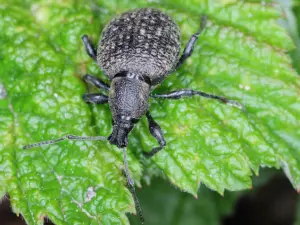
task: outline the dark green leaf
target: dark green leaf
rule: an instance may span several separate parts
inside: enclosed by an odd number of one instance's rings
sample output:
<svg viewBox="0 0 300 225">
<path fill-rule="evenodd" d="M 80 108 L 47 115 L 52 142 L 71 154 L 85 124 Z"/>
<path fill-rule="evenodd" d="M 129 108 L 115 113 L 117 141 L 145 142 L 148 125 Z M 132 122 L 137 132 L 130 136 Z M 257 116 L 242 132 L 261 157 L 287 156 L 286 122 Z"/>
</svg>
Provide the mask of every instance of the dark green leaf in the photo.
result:
<svg viewBox="0 0 300 225">
<path fill-rule="evenodd" d="M 177 190 L 171 185 L 159 179 L 155 179 L 150 186 L 143 187 L 143 190 L 138 190 L 138 196 L 142 205 L 144 205 L 143 209 L 148 225 L 155 225 L 159 224 L 170 225 L 182 225 L 197 224 L 202 225 L 206 224 L 213 225 L 219 225 L 222 218 L 231 213 L 238 196 L 242 193 L 238 192 L 226 192 L 225 196 L 221 196 L 215 192 L 214 192 L 203 186 L 199 189 L 198 199 L 196 199 L 187 193 L 181 192 Z M 137 217 L 131 216 L 130 217 L 131 224 L 135 225 L 139 225 L 140 223 Z"/>
</svg>

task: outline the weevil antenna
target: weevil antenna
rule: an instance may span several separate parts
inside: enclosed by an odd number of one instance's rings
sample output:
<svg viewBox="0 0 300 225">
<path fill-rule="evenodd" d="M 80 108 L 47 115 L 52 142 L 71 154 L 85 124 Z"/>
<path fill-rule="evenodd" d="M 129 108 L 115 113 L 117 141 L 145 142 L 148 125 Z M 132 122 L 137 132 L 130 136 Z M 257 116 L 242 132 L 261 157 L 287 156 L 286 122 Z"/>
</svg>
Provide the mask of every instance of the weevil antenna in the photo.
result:
<svg viewBox="0 0 300 225">
<path fill-rule="evenodd" d="M 44 145 L 48 145 L 53 144 L 66 140 L 84 141 L 94 141 L 103 140 L 107 140 L 107 137 L 101 136 L 78 136 L 70 135 L 70 134 L 57 139 L 49 140 L 36 143 L 27 145 L 24 146 L 23 149 L 28 149 L 41 146 Z"/>
<path fill-rule="evenodd" d="M 125 175 L 127 180 L 128 187 L 132 195 L 134 200 L 135 206 L 137 213 L 139 216 L 141 223 L 144 223 L 145 220 L 144 219 L 140 205 L 139 201 L 136 195 L 134 184 L 134 182 L 130 175 L 127 159 L 126 148 L 123 148 L 123 155 L 125 171 Z"/>
<path fill-rule="evenodd" d="M 202 15 L 200 23 L 200 33 L 206 28 L 207 20 L 207 15 Z"/>
</svg>

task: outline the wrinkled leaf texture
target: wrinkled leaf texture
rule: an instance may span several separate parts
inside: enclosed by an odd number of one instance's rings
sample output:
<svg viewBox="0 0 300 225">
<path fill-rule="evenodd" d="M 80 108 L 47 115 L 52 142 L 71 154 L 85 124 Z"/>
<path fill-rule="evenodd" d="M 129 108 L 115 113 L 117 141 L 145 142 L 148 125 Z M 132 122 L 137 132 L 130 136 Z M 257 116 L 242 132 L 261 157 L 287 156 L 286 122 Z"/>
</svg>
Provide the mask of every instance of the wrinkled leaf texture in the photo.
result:
<svg viewBox="0 0 300 225">
<path fill-rule="evenodd" d="M 122 155 L 120 150 L 103 142 L 64 142 L 54 145 L 27 150 L 22 150 L 23 145 L 62 136 L 69 133 L 76 135 L 108 135 L 111 131 L 111 116 L 108 105 L 87 105 L 80 98 L 88 89 L 79 77 L 88 72 L 107 80 L 97 66 L 86 54 L 80 39 L 81 35 L 88 34 L 96 44 L 101 31 L 106 23 L 115 15 L 130 9 L 149 6 L 158 8 L 170 14 L 179 25 L 182 32 L 182 47 L 198 28 L 200 16 L 205 13 L 209 16 L 208 25 L 198 42 L 193 55 L 180 70 L 167 78 L 154 92 L 161 93 L 182 88 L 192 88 L 238 100 L 246 107 L 246 113 L 213 100 L 196 97 L 178 100 L 152 100 L 150 108 L 152 115 L 162 128 L 168 143 L 164 150 L 150 160 L 145 160 L 140 152 L 149 150 L 157 145 L 148 130 L 145 118 L 141 120 L 129 137 L 129 166 L 137 186 L 141 186 L 141 180 L 149 184 L 152 176 L 163 176 L 180 189 L 196 196 L 200 183 L 222 194 L 225 189 L 233 191 L 251 188 L 251 174 L 258 175 L 260 166 L 282 168 L 296 189 L 300 190 L 300 131 L 299 127 L 300 103 L 300 80 L 291 65 L 291 59 L 284 53 L 295 46 L 284 30 L 276 23 L 282 12 L 273 4 L 248 3 L 236 1 L 165 0 L 155 1 L 70 1 L 16 1 L 0 0 L 0 82 L 2 86 L 0 105 L 0 192 L 9 194 L 14 212 L 22 215 L 28 224 L 43 224 L 45 215 L 56 224 L 129 224 L 126 213 L 135 211 L 132 198 L 125 186 L 125 179 L 122 174 Z"/>
</svg>

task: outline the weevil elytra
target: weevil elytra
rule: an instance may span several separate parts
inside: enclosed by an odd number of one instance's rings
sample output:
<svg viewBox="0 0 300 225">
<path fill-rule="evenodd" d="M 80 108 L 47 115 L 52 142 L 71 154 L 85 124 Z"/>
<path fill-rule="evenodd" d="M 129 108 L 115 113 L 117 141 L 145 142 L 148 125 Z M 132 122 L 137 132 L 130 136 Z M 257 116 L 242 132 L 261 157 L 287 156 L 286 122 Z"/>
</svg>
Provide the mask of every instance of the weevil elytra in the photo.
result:
<svg viewBox="0 0 300 225">
<path fill-rule="evenodd" d="M 126 147 L 128 143 L 128 134 L 133 128 L 135 123 L 145 114 L 148 120 L 150 133 L 157 141 L 159 146 L 154 148 L 149 152 L 144 152 L 145 157 L 150 157 L 162 150 L 166 143 L 162 130 L 152 117 L 149 111 L 148 101 L 149 97 L 165 99 L 178 99 L 184 97 L 190 97 L 195 95 L 218 100 L 226 104 L 243 109 L 241 104 L 223 97 L 210 94 L 195 90 L 184 89 L 162 94 L 151 94 L 153 87 L 161 82 L 171 73 L 177 70 L 192 53 L 195 44 L 199 36 L 204 29 L 206 24 L 207 16 L 202 16 L 199 30 L 192 35 L 183 51 L 182 55 L 179 58 L 180 48 L 180 32 L 176 23 L 166 14 L 157 9 L 149 8 L 143 8 L 123 13 L 110 21 L 103 30 L 98 46 L 97 51 L 86 34 L 81 37 L 84 44 L 88 55 L 95 60 L 102 71 L 110 80 L 112 84 L 109 85 L 94 76 L 87 74 L 83 76 L 83 80 L 110 94 L 106 95 L 99 93 L 90 93 L 83 95 L 84 101 L 88 103 L 101 104 L 109 104 L 113 119 L 113 129 L 108 138 L 100 136 L 90 137 L 84 137 L 71 135 L 67 135 L 58 139 L 40 142 L 35 144 L 28 145 L 24 147 L 26 149 L 46 144 L 52 144 L 66 139 L 77 140 L 107 140 L 112 144 L 123 149 L 124 159 L 125 173 L 128 185 L 134 199 L 136 208 L 142 222 L 144 221 L 140 205 L 135 193 L 134 183 L 129 173 L 126 155 Z"/>
</svg>

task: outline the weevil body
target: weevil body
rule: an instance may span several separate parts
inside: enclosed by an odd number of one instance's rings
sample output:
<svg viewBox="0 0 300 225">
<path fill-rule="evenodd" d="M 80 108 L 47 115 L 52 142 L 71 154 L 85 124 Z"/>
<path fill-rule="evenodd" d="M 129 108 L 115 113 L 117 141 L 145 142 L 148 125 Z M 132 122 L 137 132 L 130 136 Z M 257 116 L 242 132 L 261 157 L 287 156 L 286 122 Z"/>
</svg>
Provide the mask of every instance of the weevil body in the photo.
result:
<svg viewBox="0 0 300 225">
<path fill-rule="evenodd" d="M 206 23 L 206 17 L 202 16 L 201 26 L 197 33 L 193 34 L 185 48 L 181 57 L 179 59 L 180 45 L 180 32 L 176 23 L 166 14 L 156 9 L 149 8 L 145 8 L 123 13 L 118 17 L 114 18 L 105 26 L 96 51 L 86 35 L 82 37 L 84 43 L 88 54 L 95 60 L 104 73 L 111 81 L 110 87 L 99 79 L 90 75 L 85 75 L 83 79 L 102 89 L 109 90 L 109 95 L 107 96 L 100 94 L 88 94 L 84 95 L 84 101 L 91 103 L 109 103 L 113 119 L 113 130 L 108 139 L 110 143 L 118 146 L 119 148 L 127 146 L 128 142 L 127 138 L 135 123 L 145 114 L 148 117 L 150 133 L 158 140 L 159 147 L 155 148 L 150 152 L 144 154 L 147 156 L 152 156 L 163 148 L 166 143 L 161 128 L 153 119 L 148 111 L 148 99 L 154 86 L 162 82 L 165 77 L 180 66 L 192 53 L 195 44 Z M 187 96 L 199 95 L 204 97 L 217 99 L 225 103 L 233 105 L 241 108 L 239 104 L 221 97 L 204 93 L 199 91 L 189 90 L 180 90 L 166 94 L 150 96 L 156 98 L 163 98 L 176 99 Z"/>
<path fill-rule="evenodd" d="M 125 13 L 109 22 L 103 31 L 97 50 L 97 62 L 102 71 L 111 79 L 111 84 L 108 99 L 114 122 L 113 131 L 109 139 L 111 144 L 115 144 L 119 147 L 123 147 L 127 145 L 127 138 L 129 131 L 133 128 L 133 124 L 148 111 L 148 100 L 152 85 L 160 83 L 164 78 L 175 66 L 177 62 L 180 49 L 180 33 L 177 25 L 169 16 L 156 9 L 146 8 Z"/>
<path fill-rule="evenodd" d="M 192 35 L 183 51 L 182 55 L 179 58 L 180 46 L 180 32 L 175 22 L 166 14 L 156 9 L 148 8 L 143 9 L 138 9 L 124 13 L 109 22 L 104 29 L 98 45 L 97 51 L 86 35 L 82 36 L 83 41 L 88 55 L 95 60 L 104 73 L 111 80 L 111 86 L 94 76 L 87 74 L 83 76 L 83 80 L 109 93 L 108 95 L 97 93 L 90 93 L 83 96 L 84 101 L 88 103 L 101 104 L 109 103 L 113 119 L 113 128 L 112 132 L 107 139 L 110 143 L 119 147 L 123 148 L 125 171 L 129 188 L 134 198 L 136 208 L 142 222 L 144 221 L 139 203 L 135 193 L 134 184 L 129 173 L 126 157 L 126 152 L 125 148 L 128 143 L 128 134 L 133 128 L 135 123 L 145 114 L 149 123 L 149 130 L 151 134 L 157 141 L 159 146 L 154 148 L 149 152 L 144 152 L 145 157 L 150 157 L 162 150 L 166 143 L 161 128 L 154 120 L 150 114 L 148 103 L 149 97 L 165 99 L 178 99 L 182 97 L 190 97 L 195 95 L 218 100 L 226 104 L 243 109 L 243 106 L 237 102 L 227 99 L 223 97 L 205 93 L 200 91 L 187 89 L 177 90 L 167 93 L 154 95 L 150 93 L 157 84 L 161 83 L 166 76 L 180 67 L 187 58 L 192 54 L 194 46 L 200 34 L 206 26 L 206 16 L 202 16 L 200 28 L 196 33 Z M 104 140 L 107 138 L 102 136 L 88 137 L 68 135 L 58 139 L 46 141 L 24 146 L 24 149 L 35 147 L 46 144 L 51 144 L 59 142 L 66 139 L 77 140 Z"/>
</svg>

